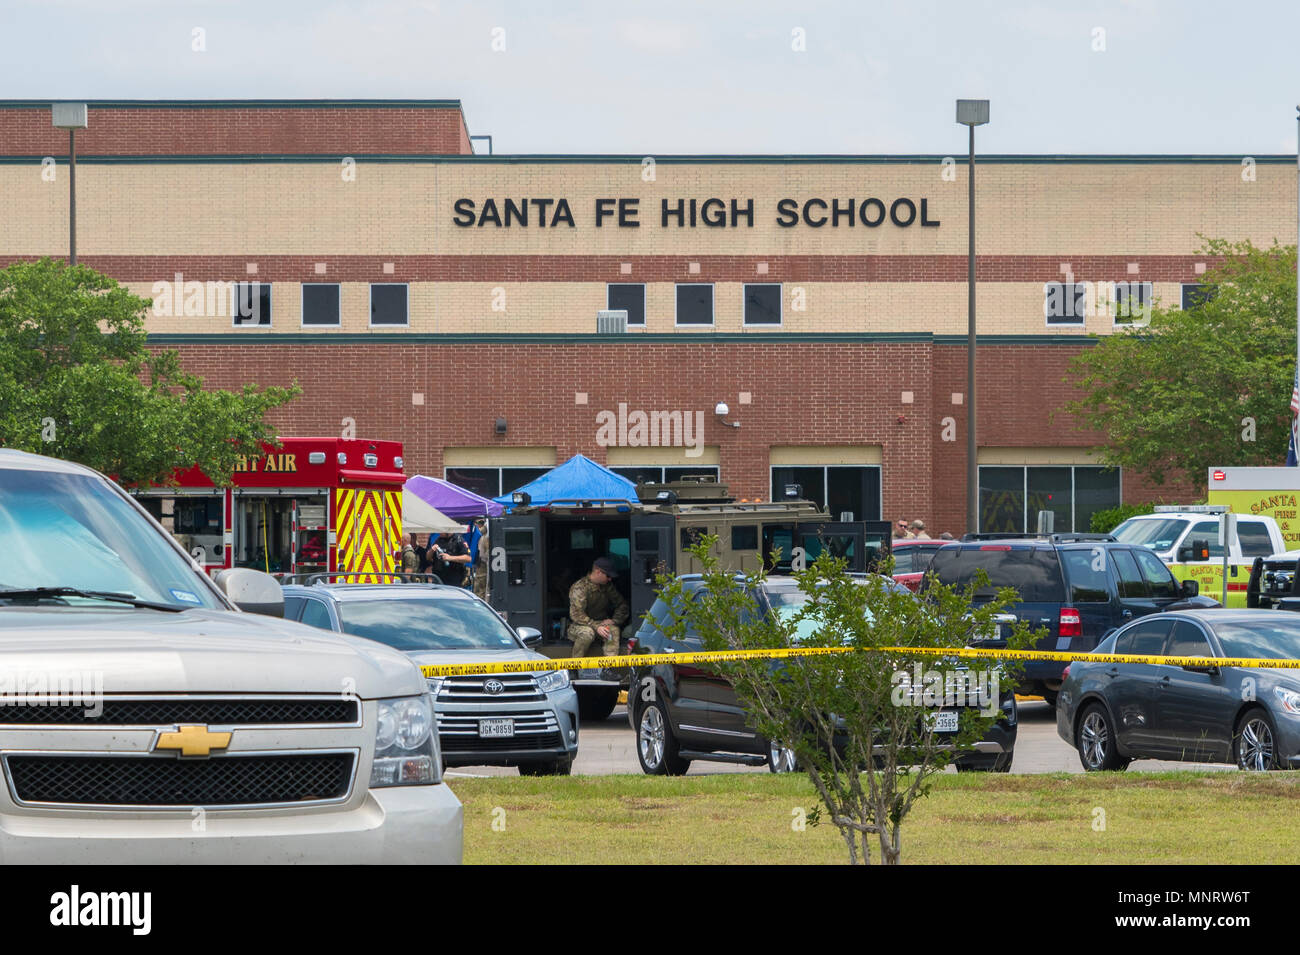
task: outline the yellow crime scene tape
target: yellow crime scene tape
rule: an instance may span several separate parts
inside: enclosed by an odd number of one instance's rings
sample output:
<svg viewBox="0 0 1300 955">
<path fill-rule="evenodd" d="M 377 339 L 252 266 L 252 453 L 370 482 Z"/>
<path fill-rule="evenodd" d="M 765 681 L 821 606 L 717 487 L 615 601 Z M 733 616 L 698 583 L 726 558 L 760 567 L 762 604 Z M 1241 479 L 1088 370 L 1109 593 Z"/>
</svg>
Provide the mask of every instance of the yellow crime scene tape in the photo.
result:
<svg viewBox="0 0 1300 955">
<path fill-rule="evenodd" d="M 709 651 L 551 659 L 534 661 L 470 663 L 420 666 L 425 677 L 496 674 L 601 668 L 612 669 L 652 666 L 664 664 L 688 665 L 761 659 L 777 659 L 863 652 L 871 652 L 909 656 L 933 656 L 946 658 L 1069 662 L 1082 661 L 1124 664 L 1138 663 L 1201 667 L 1236 667 L 1270 669 L 1300 669 L 1300 659 L 1216 658 L 1176 656 L 1103 654 L 1072 652 L 970 648 L 907 647 L 885 647 L 862 650 L 851 647 L 808 647 L 772 649 Z"/>
</svg>

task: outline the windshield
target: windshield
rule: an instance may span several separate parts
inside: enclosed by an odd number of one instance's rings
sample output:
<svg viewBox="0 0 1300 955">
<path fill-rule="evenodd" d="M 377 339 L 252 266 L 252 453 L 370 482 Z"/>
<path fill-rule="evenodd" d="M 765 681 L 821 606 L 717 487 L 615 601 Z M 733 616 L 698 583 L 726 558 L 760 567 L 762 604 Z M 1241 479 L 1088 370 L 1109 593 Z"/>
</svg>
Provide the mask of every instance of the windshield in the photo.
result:
<svg viewBox="0 0 1300 955">
<path fill-rule="evenodd" d="M 480 601 L 457 598 L 414 596 L 384 599 L 344 601 L 339 605 L 342 628 L 347 633 L 374 640 L 403 651 L 434 650 L 486 649 L 499 650 L 520 648 L 511 631 L 495 613 Z"/>
<path fill-rule="evenodd" d="M 1183 519 L 1146 519 L 1132 518 L 1120 524 L 1111 534 L 1121 542 L 1148 547 L 1155 551 L 1162 552 L 1170 550 L 1185 531 L 1189 522 Z"/>
<path fill-rule="evenodd" d="M 1278 659 L 1300 658 L 1300 618 L 1293 623 L 1289 621 L 1249 622 L 1216 622 L 1213 629 L 1227 657 Z"/>
<path fill-rule="evenodd" d="M 224 606 L 185 557 L 171 546 L 164 533 L 149 523 L 130 503 L 97 476 L 0 467 L 0 590 L 59 587 L 124 594 L 143 600 L 185 608 L 195 607 L 220 608 Z M 129 605 L 78 596 L 48 598 L 70 604 L 129 609 Z"/>
<path fill-rule="evenodd" d="M 1015 588 L 1022 603 L 1055 603 L 1065 600 L 1065 592 L 1058 558 L 1054 550 L 1023 545 L 989 543 L 976 546 L 946 547 L 935 554 L 930 569 L 940 583 L 965 589 L 971 587 L 978 571 L 982 570 L 988 575 L 988 584 L 974 596 L 980 599 L 990 598 L 1002 587 Z"/>
</svg>

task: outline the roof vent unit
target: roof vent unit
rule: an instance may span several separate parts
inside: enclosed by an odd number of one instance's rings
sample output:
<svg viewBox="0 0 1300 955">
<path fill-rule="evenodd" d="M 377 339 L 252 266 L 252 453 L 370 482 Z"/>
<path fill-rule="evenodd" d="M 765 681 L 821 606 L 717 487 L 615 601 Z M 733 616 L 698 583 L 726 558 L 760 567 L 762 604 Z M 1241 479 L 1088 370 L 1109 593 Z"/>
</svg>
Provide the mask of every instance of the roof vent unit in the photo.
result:
<svg viewBox="0 0 1300 955">
<path fill-rule="evenodd" d="M 597 334 L 623 334 L 627 332 L 628 311 L 624 310 L 598 310 L 597 315 Z"/>
</svg>

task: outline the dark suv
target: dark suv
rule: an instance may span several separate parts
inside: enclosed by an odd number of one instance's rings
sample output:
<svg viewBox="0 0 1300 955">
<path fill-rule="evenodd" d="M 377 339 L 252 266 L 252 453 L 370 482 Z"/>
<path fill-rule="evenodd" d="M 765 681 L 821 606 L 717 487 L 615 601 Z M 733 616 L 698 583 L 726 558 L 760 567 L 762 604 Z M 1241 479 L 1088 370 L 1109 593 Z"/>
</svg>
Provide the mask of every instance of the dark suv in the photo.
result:
<svg viewBox="0 0 1300 955">
<path fill-rule="evenodd" d="M 1144 547 L 1124 544 L 1107 535 L 966 535 L 961 541 L 947 544 L 934 554 L 921 593 L 934 582 L 966 588 L 980 569 L 988 574 L 989 586 L 975 595 L 976 602 L 991 600 L 998 588 L 1013 587 L 1021 600 L 1006 609 L 1034 629 L 1042 627 L 1048 631 L 1034 649 L 1079 652 L 1092 651 L 1110 632 L 1131 619 L 1160 611 L 1220 606 L 1214 599 L 1198 596 L 1198 584 L 1190 579 L 1180 584 L 1156 554 Z M 1025 662 L 1020 690 L 1040 695 L 1054 707 L 1062 679 L 1063 662 Z"/>
<path fill-rule="evenodd" d="M 747 713 L 727 679 L 700 666 L 657 665 L 632 669 L 628 708 L 629 721 L 637 735 L 637 753 L 644 773 L 655 775 L 683 775 L 693 760 L 726 762 L 757 766 L 766 764 L 772 772 L 789 772 L 796 768 L 792 751 L 761 737 L 750 727 Z M 998 703 L 1003 715 L 981 741 L 953 761 L 958 770 L 1009 771 L 1014 753 L 1017 719 L 1015 696 L 1008 682 L 1001 684 Z M 632 652 L 669 653 L 699 652 L 702 648 L 701 638 L 688 630 L 680 641 L 666 637 L 660 629 L 670 617 L 668 603 L 661 597 L 657 599 L 630 644 Z M 754 598 L 762 613 L 790 613 L 808 598 L 793 578 L 769 577 Z M 944 718 L 951 720 L 953 733 L 957 727 L 957 709 L 936 709 L 937 734 L 945 732 Z M 700 574 L 679 577 L 687 595 L 705 586 Z M 947 667 L 952 670 L 966 669 L 959 663 Z M 854 574 L 864 581 L 868 575 Z"/>
</svg>

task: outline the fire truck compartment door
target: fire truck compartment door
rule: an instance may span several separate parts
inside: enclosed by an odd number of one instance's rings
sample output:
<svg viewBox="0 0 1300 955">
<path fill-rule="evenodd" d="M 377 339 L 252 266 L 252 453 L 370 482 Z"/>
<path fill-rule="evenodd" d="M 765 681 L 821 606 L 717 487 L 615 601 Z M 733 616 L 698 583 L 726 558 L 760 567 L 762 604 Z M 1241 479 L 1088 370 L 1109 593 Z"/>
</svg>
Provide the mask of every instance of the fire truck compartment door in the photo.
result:
<svg viewBox="0 0 1300 955">
<path fill-rule="evenodd" d="M 508 623 L 516 628 L 526 626 L 545 632 L 542 614 L 544 605 L 541 557 L 543 550 L 542 514 L 533 513 L 511 514 L 489 520 L 490 564 L 489 577 L 492 606 L 506 616 Z"/>
<path fill-rule="evenodd" d="M 796 546 L 801 550 L 805 569 L 809 566 L 825 551 L 829 551 L 833 556 L 846 558 L 848 562 L 847 571 L 862 572 L 865 568 L 864 554 L 865 528 L 862 522 L 827 522 L 800 523 L 796 529 Z"/>
<path fill-rule="evenodd" d="M 630 599 L 632 615 L 629 625 L 632 633 L 639 624 L 640 615 L 652 606 L 657 589 L 656 574 L 675 574 L 676 554 L 674 538 L 675 520 L 674 515 L 662 513 L 641 513 L 632 515 L 630 523 L 631 542 L 629 575 L 631 591 Z"/>
</svg>

